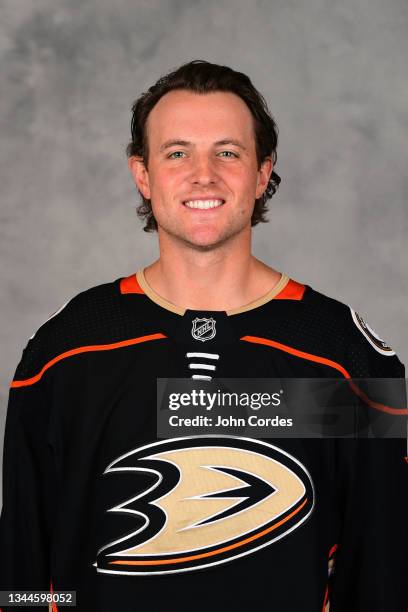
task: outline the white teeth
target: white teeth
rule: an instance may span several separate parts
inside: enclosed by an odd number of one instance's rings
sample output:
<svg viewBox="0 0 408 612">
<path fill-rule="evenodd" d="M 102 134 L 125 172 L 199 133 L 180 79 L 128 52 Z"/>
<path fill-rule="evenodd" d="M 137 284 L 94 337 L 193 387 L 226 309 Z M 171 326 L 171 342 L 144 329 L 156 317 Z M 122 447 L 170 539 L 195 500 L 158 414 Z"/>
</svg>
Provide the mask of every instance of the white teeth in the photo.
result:
<svg viewBox="0 0 408 612">
<path fill-rule="evenodd" d="M 224 200 L 220 200 L 216 199 L 217 200 L 193 200 L 184 202 L 185 205 L 190 208 L 204 209 L 215 208 L 222 205 Z"/>
</svg>

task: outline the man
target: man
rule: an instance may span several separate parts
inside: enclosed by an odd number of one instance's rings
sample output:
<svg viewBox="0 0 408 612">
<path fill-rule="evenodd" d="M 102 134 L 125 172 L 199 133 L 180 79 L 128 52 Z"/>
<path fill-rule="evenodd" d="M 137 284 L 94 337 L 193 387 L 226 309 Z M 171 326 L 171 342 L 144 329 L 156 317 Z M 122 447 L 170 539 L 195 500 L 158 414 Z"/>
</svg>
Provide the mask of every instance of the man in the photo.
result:
<svg viewBox="0 0 408 612">
<path fill-rule="evenodd" d="M 266 219 L 267 202 L 281 180 L 274 171 L 278 131 L 263 99 L 246 76 L 223 66 L 195 60 L 160 79 L 133 106 L 132 139 L 127 151 L 130 171 L 143 200 L 137 214 L 146 221 L 145 231 L 157 231 L 160 251 L 158 260 L 130 275 L 80 293 L 41 326 L 27 344 L 12 384 L 7 417 L 4 458 L 4 502 L 0 525 L 0 590 L 76 590 L 78 609 L 100 611 L 238 609 L 315 612 L 329 608 L 333 611 L 403 612 L 406 603 L 403 582 L 405 532 L 403 492 L 404 448 L 403 440 L 253 439 L 242 436 L 190 436 L 159 439 L 157 435 L 156 378 L 186 378 L 209 382 L 217 378 L 404 378 L 404 367 L 390 347 L 349 307 L 318 292 L 259 261 L 251 253 L 252 227 Z M 405 408 L 367 399 L 371 409 L 404 416 Z"/>
</svg>

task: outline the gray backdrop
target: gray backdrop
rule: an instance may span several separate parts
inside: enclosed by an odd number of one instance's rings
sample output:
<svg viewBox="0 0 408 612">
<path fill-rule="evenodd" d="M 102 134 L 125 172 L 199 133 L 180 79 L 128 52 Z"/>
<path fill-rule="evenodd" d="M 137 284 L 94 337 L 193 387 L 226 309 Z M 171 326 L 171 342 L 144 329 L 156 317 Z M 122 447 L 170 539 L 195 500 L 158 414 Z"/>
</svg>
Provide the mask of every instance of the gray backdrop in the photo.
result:
<svg viewBox="0 0 408 612">
<path fill-rule="evenodd" d="M 136 191 L 128 172 L 124 150 L 129 138 L 130 103 L 162 74 L 191 59 L 206 59 L 245 71 L 266 97 L 280 130 L 277 171 L 282 177 L 281 187 L 271 202 L 270 223 L 254 228 L 254 253 L 267 263 L 352 306 L 391 344 L 404 362 L 408 362 L 407 255 L 404 239 L 408 227 L 406 154 L 408 93 L 406 62 L 408 55 L 408 0 L 331 0 L 252 0 L 66 0 L 2 0 L 0 17 L 1 113 L 1 226 L 2 286 L 0 446 L 2 442 L 8 385 L 29 336 L 61 305 L 82 289 L 129 274 L 157 257 L 156 236 L 144 233 L 135 213 Z"/>
</svg>

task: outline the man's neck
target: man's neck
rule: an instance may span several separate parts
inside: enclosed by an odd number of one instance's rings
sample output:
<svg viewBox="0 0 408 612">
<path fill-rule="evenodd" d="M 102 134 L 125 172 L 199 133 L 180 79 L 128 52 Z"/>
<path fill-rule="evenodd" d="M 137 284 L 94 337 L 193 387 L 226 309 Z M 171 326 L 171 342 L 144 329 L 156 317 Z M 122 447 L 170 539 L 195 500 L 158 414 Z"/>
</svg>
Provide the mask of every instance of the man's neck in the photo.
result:
<svg viewBox="0 0 408 612">
<path fill-rule="evenodd" d="M 199 252 L 188 249 L 161 249 L 160 258 L 144 269 L 146 282 L 157 294 L 178 307 L 196 310 L 233 310 L 258 299 L 270 291 L 280 280 L 281 274 L 256 258 L 247 250 L 222 249 L 206 252 Z"/>
</svg>

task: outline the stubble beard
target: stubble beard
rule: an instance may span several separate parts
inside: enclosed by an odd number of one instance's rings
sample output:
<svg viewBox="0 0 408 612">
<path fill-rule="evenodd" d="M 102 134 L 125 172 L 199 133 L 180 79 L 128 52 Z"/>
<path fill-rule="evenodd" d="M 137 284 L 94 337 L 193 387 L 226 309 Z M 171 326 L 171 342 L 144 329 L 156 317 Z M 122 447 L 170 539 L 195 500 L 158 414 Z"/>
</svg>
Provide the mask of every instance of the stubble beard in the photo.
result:
<svg viewBox="0 0 408 612">
<path fill-rule="evenodd" d="M 247 224 L 242 222 L 240 225 L 232 224 L 226 228 L 226 230 L 214 241 L 202 244 L 202 243 L 192 240 L 184 233 L 171 226 L 167 226 L 166 224 L 160 224 L 157 222 L 158 226 L 158 230 L 185 246 L 195 251 L 202 252 L 208 252 L 219 249 L 225 245 L 236 236 L 244 230 Z"/>
</svg>

